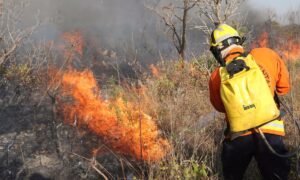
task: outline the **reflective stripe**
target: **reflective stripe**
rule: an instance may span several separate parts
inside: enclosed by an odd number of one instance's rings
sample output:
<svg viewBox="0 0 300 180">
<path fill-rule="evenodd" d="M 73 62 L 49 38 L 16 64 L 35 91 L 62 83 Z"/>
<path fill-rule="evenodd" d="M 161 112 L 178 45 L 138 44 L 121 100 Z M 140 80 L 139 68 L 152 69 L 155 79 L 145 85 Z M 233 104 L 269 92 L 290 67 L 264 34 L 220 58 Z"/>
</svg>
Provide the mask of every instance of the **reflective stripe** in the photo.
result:
<svg viewBox="0 0 300 180">
<path fill-rule="evenodd" d="M 280 131 L 276 131 L 267 129 L 261 129 L 263 133 L 274 134 L 274 135 L 285 136 L 285 132 Z"/>
<path fill-rule="evenodd" d="M 265 127 L 269 127 L 267 126 L 279 128 L 284 128 L 283 121 L 281 120 L 277 120 L 270 122 L 262 126 L 262 128 Z"/>
<path fill-rule="evenodd" d="M 265 133 L 273 134 L 281 136 L 284 136 L 285 135 L 284 126 L 283 120 L 275 120 L 273 121 L 268 123 L 260 127 L 261 131 Z M 252 131 L 248 131 L 244 133 L 239 136 L 244 136 L 249 135 L 253 133 Z M 229 136 L 225 138 L 230 138 L 230 136 Z"/>
<path fill-rule="evenodd" d="M 277 120 L 273 121 L 262 126 L 261 129 L 263 130 L 267 130 L 276 131 L 284 133 L 284 125 L 282 120 Z"/>
</svg>

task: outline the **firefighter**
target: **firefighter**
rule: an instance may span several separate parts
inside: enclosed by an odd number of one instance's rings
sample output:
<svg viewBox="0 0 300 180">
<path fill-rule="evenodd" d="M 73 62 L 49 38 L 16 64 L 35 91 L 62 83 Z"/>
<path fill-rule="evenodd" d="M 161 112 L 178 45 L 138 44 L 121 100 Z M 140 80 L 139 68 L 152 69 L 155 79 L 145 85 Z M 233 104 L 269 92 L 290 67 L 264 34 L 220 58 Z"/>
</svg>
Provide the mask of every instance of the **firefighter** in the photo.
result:
<svg viewBox="0 0 300 180">
<path fill-rule="evenodd" d="M 222 150 L 221 158 L 223 170 L 223 175 L 225 180 L 238 180 L 242 179 L 248 165 L 253 157 L 255 158 L 260 172 L 264 179 L 279 179 L 283 180 L 288 178 L 290 167 L 290 160 L 287 158 L 278 157 L 271 152 L 263 141 L 256 130 L 252 129 L 238 133 L 230 133 L 229 122 L 226 115 L 226 110 L 222 101 L 220 90 L 221 83 L 220 70 L 219 66 L 211 75 L 209 82 L 210 99 L 211 103 L 216 110 L 225 114 L 225 119 L 227 123 L 227 129 L 225 132 L 225 137 Z M 281 96 L 286 94 L 290 91 L 289 75 L 286 67 L 283 61 L 276 52 L 268 48 L 255 48 L 250 51 L 250 53 L 262 72 L 274 97 L 278 95 Z M 220 24 L 211 34 L 211 51 L 221 67 L 226 66 L 226 62 L 229 62 L 245 53 L 243 46 L 242 46 L 244 39 L 240 37 L 237 31 L 228 25 L 224 24 Z M 260 127 L 270 145 L 279 153 L 283 154 L 287 152 L 284 145 L 282 137 L 285 135 L 283 120 L 279 118 Z"/>
</svg>

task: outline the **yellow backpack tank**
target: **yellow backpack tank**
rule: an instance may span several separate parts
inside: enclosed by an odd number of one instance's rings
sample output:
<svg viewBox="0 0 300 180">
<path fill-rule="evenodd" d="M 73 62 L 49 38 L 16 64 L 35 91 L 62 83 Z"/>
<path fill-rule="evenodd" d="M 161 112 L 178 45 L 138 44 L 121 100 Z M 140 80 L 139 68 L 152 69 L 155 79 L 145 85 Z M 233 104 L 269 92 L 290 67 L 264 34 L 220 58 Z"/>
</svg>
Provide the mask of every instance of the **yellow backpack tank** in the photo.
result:
<svg viewBox="0 0 300 180">
<path fill-rule="evenodd" d="M 258 127 L 279 117 L 280 113 L 277 107 L 273 97 L 270 89 L 262 72 L 250 53 L 247 57 L 239 57 L 232 61 L 242 61 L 246 64 L 247 68 L 241 71 L 234 74 L 230 73 L 231 71 L 228 70 L 228 63 L 225 67 L 221 67 L 219 72 L 221 79 L 221 89 L 220 87 L 221 98 L 225 108 L 230 127 L 230 131 L 233 133 L 248 130 L 253 128 Z"/>
</svg>

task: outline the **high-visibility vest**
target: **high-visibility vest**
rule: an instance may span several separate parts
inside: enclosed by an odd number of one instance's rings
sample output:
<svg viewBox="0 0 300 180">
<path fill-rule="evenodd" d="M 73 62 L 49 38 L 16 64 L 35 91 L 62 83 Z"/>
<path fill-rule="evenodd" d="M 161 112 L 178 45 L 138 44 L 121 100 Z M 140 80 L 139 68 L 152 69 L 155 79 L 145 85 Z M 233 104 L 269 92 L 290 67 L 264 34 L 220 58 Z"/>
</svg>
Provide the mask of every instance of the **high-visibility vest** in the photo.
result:
<svg viewBox="0 0 300 180">
<path fill-rule="evenodd" d="M 221 79 L 221 89 L 220 87 L 221 98 L 225 108 L 227 116 L 229 122 L 230 130 L 233 133 L 245 131 L 253 128 L 260 127 L 263 129 L 274 130 L 279 130 L 281 127 L 281 121 L 273 121 L 279 118 L 280 112 L 277 107 L 270 89 L 262 72 L 250 53 L 246 58 L 241 56 L 233 60 L 234 61 L 244 61 L 246 65 L 250 69 L 245 69 L 236 73 L 232 75 L 228 70 L 226 67 L 221 67 L 219 72 Z M 232 61 L 231 61 L 227 63 L 227 67 L 228 66 Z"/>
</svg>

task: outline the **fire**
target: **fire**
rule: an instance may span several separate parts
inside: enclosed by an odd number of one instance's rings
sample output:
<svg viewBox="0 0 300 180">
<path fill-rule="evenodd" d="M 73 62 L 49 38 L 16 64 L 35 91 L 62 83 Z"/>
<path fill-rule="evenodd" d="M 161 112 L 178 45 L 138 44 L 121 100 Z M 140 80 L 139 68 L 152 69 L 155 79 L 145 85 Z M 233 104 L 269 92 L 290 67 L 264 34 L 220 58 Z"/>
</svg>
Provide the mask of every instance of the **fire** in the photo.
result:
<svg viewBox="0 0 300 180">
<path fill-rule="evenodd" d="M 277 36 L 279 37 L 274 38 L 274 49 L 280 54 L 281 54 L 284 60 L 290 60 L 294 61 L 300 59 L 300 43 L 298 39 L 292 38 L 283 37 Z M 263 32 L 259 37 L 259 38 L 252 43 L 251 47 L 254 48 L 258 46 L 259 47 L 270 47 L 269 40 L 270 37 L 268 33 L 267 32 Z"/>
<path fill-rule="evenodd" d="M 159 75 L 159 71 L 157 67 L 155 65 L 151 64 L 149 67 L 153 76 L 156 77 L 160 76 Z"/>
<path fill-rule="evenodd" d="M 260 47 L 268 47 L 269 45 L 269 34 L 267 32 L 263 32 L 260 37 L 258 42 Z"/>
<path fill-rule="evenodd" d="M 297 41 L 293 39 L 290 38 L 289 40 L 285 41 L 285 43 L 284 43 L 279 47 L 278 48 L 279 50 L 282 54 L 284 59 L 289 60 L 294 60 L 292 61 L 299 60 L 300 58 L 300 45 L 299 41 Z"/>
<path fill-rule="evenodd" d="M 269 47 L 269 34 L 267 32 L 263 32 L 258 38 L 259 39 L 257 39 L 252 43 L 251 47 L 254 48 L 258 46 L 259 47 L 266 48 L 264 47 Z"/>
<path fill-rule="evenodd" d="M 74 102 L 63 104 L 63 108 L 66 122 L 69 123 L 74 124 L 75 120 L 78 126 L 86 126 L 94 133 L 103 139 L 104 142 L 114 150 L 120 153 L 131 156 L 139 160 L 152 161 L 157 161 L 163 158 L 170 151 L 170 145 L 168 141 L 160 137 L 158 127 L 151 117 L 141 111 L 139 107 L 131 103 L 124 100 L 120 97 L 115 100 L 108 101 L 100 97 L 100 91 L 92 72 L 88 70 L 81 72 L 71 70 L 64 73 L 62 80 L 62 96 L 71 96 Z"/>
<path fill-rule="evenodd" d="M 68 46 L 64 45 L 63 46 L 62 48 L 64 51 L 65 58 L 72 58 L 74 54 L 74 53 L 78 53 L 81 57 L 83 54 L 84 40 L 82 34 L 79 32 L 67 32 L 63 34 L 62 37 L 67 45 Z"/>
</svg>

